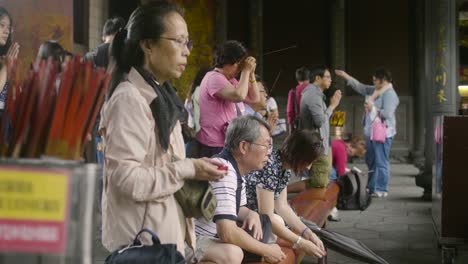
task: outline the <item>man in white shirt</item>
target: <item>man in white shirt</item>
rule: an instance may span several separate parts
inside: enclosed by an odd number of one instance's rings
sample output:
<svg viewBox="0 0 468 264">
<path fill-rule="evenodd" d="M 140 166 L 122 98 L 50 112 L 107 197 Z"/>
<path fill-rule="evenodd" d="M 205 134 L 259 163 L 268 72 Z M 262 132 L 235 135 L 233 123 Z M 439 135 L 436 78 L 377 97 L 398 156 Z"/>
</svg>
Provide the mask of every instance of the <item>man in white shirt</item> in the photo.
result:
<svg viewBox="0 0 468 264">
<path fill-rule="evenodd" d="M 213 219 L 209 220 L 202 218 L 196 220 L 197 248 L 194 257 L 202 263 L 241 263 L 244 257 L 243 250 L 262 256 L 267 262 L 274 263 L 281 261 L 285 256 L 277 244 L 266 244 L 259 241 L 263 236 L 259 215 L 246 207 L 246 201 L 245 186 L 242 178 L 251 171 L 263 168 L 267 162 L 272 146 L 272 140 L 270 136 L 268 124 L 263 120 L 254 116 L 243 116 L 234 119 L 227 129 L 224 149 L 215 159 L 223 163 L 228 172 L 224 178 L 216 182 L 210 182 L 217 200 L 217 207 Z M 242 228 L 237 226 L 237 221 L 243 222 Z M 252 232 L 251 236 L 246 230 Z"/>
</svg>

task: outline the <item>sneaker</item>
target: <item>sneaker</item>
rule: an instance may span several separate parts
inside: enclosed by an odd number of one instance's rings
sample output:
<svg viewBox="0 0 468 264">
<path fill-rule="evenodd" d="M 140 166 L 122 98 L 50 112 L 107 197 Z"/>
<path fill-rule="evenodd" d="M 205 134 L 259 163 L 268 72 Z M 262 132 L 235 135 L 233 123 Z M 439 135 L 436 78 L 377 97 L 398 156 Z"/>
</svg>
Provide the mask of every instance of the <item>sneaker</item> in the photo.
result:
<svg viewBox="0 0 468 264">
<path fill-rule="evenodd" d="M 371 196 L 371 197 L 378 198 L 384 198 L 388 196 L 388 192 L 374 192 L 376 193 L 372 193 Z"/>
<path fill-rule="evenodd" d="M 330 213 L 330 216 L 329 214 L 328 219 L 329 221 L 333 221 L 337 222 L 341 221 L 340 217 L 339 216 L 338 210 L 335 206 Z"/>
</svg>

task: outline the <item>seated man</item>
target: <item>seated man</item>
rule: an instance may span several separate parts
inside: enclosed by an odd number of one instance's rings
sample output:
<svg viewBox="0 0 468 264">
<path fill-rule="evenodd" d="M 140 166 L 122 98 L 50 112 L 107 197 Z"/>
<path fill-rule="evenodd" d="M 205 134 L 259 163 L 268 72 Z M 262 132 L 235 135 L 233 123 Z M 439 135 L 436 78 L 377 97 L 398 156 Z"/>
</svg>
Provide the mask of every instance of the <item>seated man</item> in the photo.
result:
<svg viewBox="0 0 468 264">
<path fill-rule="evenodd" d="M 196 220 L 197 246 L 194 258 L 202 263 L 241 263 L 244 256 L 242 250 L 256 254 L 264 257 L 265 261 L 272 263 L 276 263 L 284 259 L 285 255 L 277 244 L 266 244 L 259 241 L 263 235 L 259 214 L 246 207 L 246 198 L 245 187 L 242 177 L 251 171 L 261 169 L 267 162 L 272 146 L 272 140 L 270 136 L 268 123 L 254 116 L 243 116 L 233 120 L 227 129 L 224 149 L 215 159 L 227 166 L 228 174 L 218 182 L 210 182 L 217 199 L 217 206 L 213 220 L 207 220 L 203 218 Z M 252 232 L 253 237 L 246 232 L 243 228 L 248 228 Z M 243 222 L 242 228 L 237 226 L 236 221 Z"/>
</svg>

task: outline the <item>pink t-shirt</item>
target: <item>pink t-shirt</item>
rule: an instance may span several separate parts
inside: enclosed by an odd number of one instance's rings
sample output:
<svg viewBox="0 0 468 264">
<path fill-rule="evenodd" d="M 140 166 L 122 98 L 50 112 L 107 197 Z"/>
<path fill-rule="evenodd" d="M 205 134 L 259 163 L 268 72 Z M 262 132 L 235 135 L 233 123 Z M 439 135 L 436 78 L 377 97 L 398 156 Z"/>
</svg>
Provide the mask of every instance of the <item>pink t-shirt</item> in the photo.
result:
<svg viewBox="0 0 468 264">
<path fill-rule="evenodd" d="M 221 73 L 215 71 L 211 71 L 206 74 L 201 83 L 200 88 L 199 102 L 200 112 L 200 130 L 196 135 L 197 140 L 202 144 L 213 147 L 220 147 L 224 146 L 226 129 L 230 122 L 237 116 L 236 103 L 221 98 L 215 95 L 217 92 L 224 88 L 229 84 L 236 86 L 238 82 L 235 78 L 229 80 Z M 243 104 L 240 108 L 243 109 Z"/>
<path fill-rule="evenodd" d="M 333 166 L 336 169 L 338 178 L 340 176 L 341 176 L 346 173 L 347 157 L 346 147 L 346 143 L 342 140 L 338 140 L 336 139 L 331 141 Z"/>
</svg>

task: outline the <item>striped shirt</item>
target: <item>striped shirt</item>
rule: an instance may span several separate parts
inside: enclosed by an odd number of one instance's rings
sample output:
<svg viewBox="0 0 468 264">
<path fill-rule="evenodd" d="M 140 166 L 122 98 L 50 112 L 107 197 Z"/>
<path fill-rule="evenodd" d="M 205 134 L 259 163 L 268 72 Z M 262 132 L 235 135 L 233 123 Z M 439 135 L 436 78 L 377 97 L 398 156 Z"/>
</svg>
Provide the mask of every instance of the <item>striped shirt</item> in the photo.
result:
<svg viewBox="0 0 468 264">
<path fill-rule="evenodd" d="M 218 237 L 217 232 L 216 221 L 224 219 L 235 221 L 237 220 L 238 209 L 239 209 L 237 205 L 241 206 L 245 206 L 247 202 L 246 197 L 246 192 L 244 180 L 236 172 L 232 164 L 224 159 L 216 158 L 214 159 L 222 163 L 228 167 L 227 175 L 222 179 L 216 182 L 210 182 L 217 201 L 217 205 L 214 216 L 212 221 L 201 218 L 195 220 L 195 231 L 198 237 L 199 236 Z M 236 193 L 240 191 L 240 198 Z M 241 183 L 239 187 L 239 183 Z"/>
</svg>

